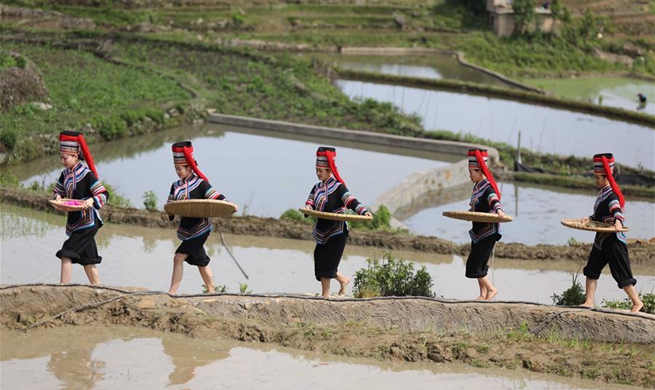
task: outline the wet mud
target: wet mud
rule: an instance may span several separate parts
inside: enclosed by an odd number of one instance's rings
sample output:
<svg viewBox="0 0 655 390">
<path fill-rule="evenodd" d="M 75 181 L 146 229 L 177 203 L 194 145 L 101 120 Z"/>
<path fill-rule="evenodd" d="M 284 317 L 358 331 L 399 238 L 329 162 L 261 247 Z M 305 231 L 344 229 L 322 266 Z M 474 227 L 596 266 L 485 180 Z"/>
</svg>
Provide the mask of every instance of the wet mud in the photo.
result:
<svg viewBox="0 0 655 390">
<path fill-rule="evenodd" d="M 269 295 L 230 295 L 170 296 L 164 293 L 88 286 L 28 285 L 1 287 L 0 292 L 0 330 L 26 330 L 95 324 L 132 326 L 185 334 L 200 339 L 230 339 L 256 343 L 264 343 L 340 355 L 373 358 L 378 360 L 439 363 L 458 362 L 480 367 L 499 367 L 585 378 L 611 383 L 622 383 L 647 387 L 655 386 L 655 316 L 612 311 L 500 302 L 461 302 L 416 298 L 385 298 L 365 300 L 343 299 L 328 300 L 309 296 Z"/>
</svg>

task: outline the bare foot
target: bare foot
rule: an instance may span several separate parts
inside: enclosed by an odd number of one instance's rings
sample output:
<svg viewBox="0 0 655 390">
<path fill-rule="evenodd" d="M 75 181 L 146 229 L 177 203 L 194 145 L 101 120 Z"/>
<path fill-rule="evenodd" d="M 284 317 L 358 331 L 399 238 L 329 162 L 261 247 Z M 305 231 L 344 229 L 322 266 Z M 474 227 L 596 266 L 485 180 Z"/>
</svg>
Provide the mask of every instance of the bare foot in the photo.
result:
<svg viewBox="0 0 655 390">
<path fill-rule="evenodd" d="M 578 305 L 578 307 L 586 307 L 588 309 L 592 309 L 594 308 L 594 304 L 593 302 L 589 302 L 585 301 L 582 305 Z"/>
<path fill-rule="evenodd" d="M 341 283 L 340 281 L 340 289 L 338 293 L 339 296 L 341 296 L 345 294 L 346 292 L 346 288 L 350 282 L 350 278 L 346 277 L 345 278 L 345 282 Z"/>
<path fill-rule="evenodd" d="M 331 297 L 328 295 L 322 295 L 320 296 L 326 299 L 329 299 Z"/>
<path fill-rule="evenodd" d="M 485 300 L 486 296 L 481 295 L 479 296 L 474 300 L 482 301 L 480 300 Z"/>
<path fill-rule="evenodd" d="M 489 289 L 486 295 L 485 299 L 486 301 L 490 301 L 497 295 L 498 291 L 497 289 Z"/>
<path fill-rule="evenodd" d="M 643 302 L 639 302 L 639 304 L 633 304 L 633 305 L 630 310 L 631 313 L 636 313 L 640 311 L 643 307 L 644 306 Z"/>
</svg>

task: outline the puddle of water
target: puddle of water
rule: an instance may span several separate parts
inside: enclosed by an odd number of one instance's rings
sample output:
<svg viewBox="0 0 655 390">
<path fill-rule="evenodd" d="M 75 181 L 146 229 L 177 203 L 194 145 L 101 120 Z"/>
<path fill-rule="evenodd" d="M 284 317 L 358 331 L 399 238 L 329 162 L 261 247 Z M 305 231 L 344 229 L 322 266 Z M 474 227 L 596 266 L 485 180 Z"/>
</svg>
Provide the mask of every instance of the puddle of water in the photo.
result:
<svg viewBox="0 0 655 390">
<path fill-rule="evenodd" d="M 643 112 L 655 116 L 655 87 L 654 82 L 623 77 L 585 77 L 583 78 L 551 79 L 526 79 L 525 82 L 553 93 L 556 96 L 593 103 L 605 106 L 610 106 Z M 637 93 L 644 93 L 650 101 L 645 105 L 638 104 Z"/>
<path fill-rule="evenodd" d="M 502 224 L 503 242 L 516 242 L 528 245 L 546 244 L 565 245 L 571 237 L 579 242 L 593 242 L 594 233 L 567 228 L 561 225 L 560 220 L 568 218 L 581 218 L 593 214 L 593 210 L 596 194 L 592 193 L 585 195 L 578 192 L 557 192 L 550 188 L 525 186 L 520 183 L 504 183 L 501 190 L 503 207 L 506 213 L 514 217 L 514 222 Z M 464 198 L 459 201 L 423 210 L 403 221 L 411 231 L 415 231 L 449 240 L 460 244 L 470 242 L 468 231 L 471 227 L 470 222 L 462 221 L 443 217 L 441 212 L 448 211 L 467 210 L 469 198 Z M 655 226 L 651 218 L 647 217 L 655 215 L 655 202 L 650 202 L 627 199 L 625 208 L 626 224 L 630 229 L 628 238 L 650 238 L 655 236 Z"/>
<path fill-rule="evenodd" d="M 323 389 L 382 388 L 388 389 L 405 388 L 409 383 L 413 389 L 455 388 L 516 389 L 626 389 L 626 386 L 608 385 L 577 379 L 498 369 L 477 369 L 457 364 L 442 365 L 427 363 L 394 363 L 316 353 L 286 348 L 221 340 L 193 339 L 181 335 L 136 328 L 93 326 L 78 326 L 25 333 L 8 331 L 0 349 L 0 366 L 3 388 L 24 389 L 64 388 L 69 389 L 218 389 L 278 389 L 301 388 Z"/>
<path fill-rule="evenodd" d="M 297 137 L 293 139 L 275 138 L 242 132 L 224 131 L 224 126 L 209 126 L 205 129 L 215 133 L 196 136 L 191 131 L 179 139 L 191 139 L 194 144 L 194 155 L 201 169 L 218 191 L 223 193 L 231 200 L 239 204 L 242 211 L 247 214 L 271 217 L 279 217 L 286 209 L 302 207 L 312 186 L 318 181 L 315 174 L 315 155 L 318 144 L 335 145 L 333 141 L 323 142 L 307 142 Z M 94 154 L 95 163 L 102 180 L 114 186 L 137 207 L 142 207 L 144 192 L 153 191 L 158 195 L 158 207 L 162 209 L 173 181 L 177 180 L 172 162 L 171 144 L 159 141 L 152 148 L 117 158 L 114 152 Z M 398 154 L 387 154 L 391 148 L 374 151 L 345 147 L 338 147 L 337 165 L 350 190 L 363 203 L 370 206 L 377 197 L 416 171 L 449 165 L 448 161 L 440 161 Z M 48 170 L 31 172 L 29 177 L 23 179 L 26 185 L 34 181 L 48 183 L 56 181 L 61 171 L 61 165 L 56 157 L 51 157 Z M 120 148 L 124 143 L 102 145 L 102 150 Z M 384 181 L 377 176 L 376 172 L 384 172 Z M 172 138 L 165 133 L 166 140 Z"/>
<path fill-rule="evenodd" d="M 591 158 L 594 154 L 611 149 L 617 160 L 623 164 L 636 167 L 640 165 L 651 170 L 655 169 L 655 131 L 647 127 L 590 115 L 505 100 L 456 93 L 355 81 L 337 80 L 336 85 L 352 99 L 373 99 L 394 104 L 406 113 L 412 113 L 420 116 L 426 129 L 444 129 L 456 132 L 467 133 L 490 140 L 516 145 L 519 131 L 522 131 L 522 146 L 538 152 L 562 155 L 572 155 Z"/>
<path fill-rule="evenodd" d="M 503 87 L 512 87 L 497 78 L 471 68 L 460 65 L 454 55 L 442 54 L 431 54 L 427 56 L 417 56 L 413 55 L 401 56 L 373 55 L 349 55 L 333 56 L 327 57 L 336 63 L 341 68 L 410 77 L 441 79 L 451 79 Z"/>
<path fill-rule="evenodd" d="M 225 285 L 232 294 L 239 292 L 240 283 L 247 283 L 248 289 L 256 293 L 317 293 L 320 286 L 314 279 L 312 254 L 315 245 L 310 241 L 226 235 L 226 239 L 234 255 L 251 279 L 246 280 L 222 245 L 218 234 L 211 234 L 206 246 L 217 286 Z M 103 262 L 99 267 L 102 284 L 117 286 L 137 286 L 156 291 L 165 291 L 169 288 L 173 253 L 179 243 L 173 229 L 158 229 L 106 224 L 96 236 Z M 58 225 L 40 217 L 38 213 L 3 205 L 2 232 L 16 226 L 34 226 L 40 223 L 42 227 L 35 231 L 27 229 L 20 235 L 2 238 L 0 277 L 0 284 L 43 283 L 57 283 L 59 279 L 60 262 L 54 255 L 65 239 L 63 215 Z M 583 268 L 586 258 L 579 261 L 541 261 L 495 260 L 491 262 L 490 278 L 500 291 L 497 300 L 529 301 L 550 304 L 552 293 L 560 293 L 571 286 L 571 274 Z M 439 296 L 450 299 L 471 299 L 477 296 L 477 281 L 464 278 L 466 258 L 412 252 L 394 251 L 394 256 L 415 262 L 417 267 L 424 266 L 434 279 L 433 291 Z M 352 277 L 358 270 L 367 267 L 367 258 L 380 258 L 384 252 L 379 249 L 349 245 L 346 249 L 339 271 Z M 616 287 L 607 268 L 598 286 L 597 301 L 624 299 L 625 293 Z M 637 291 L 650 292 L 655 291 L 655 268 L 634 264 L 633 270 L 638 280 Z M 183 281 L 179 291 L 184 294 L 200 293 L 203 282 L 196 268 L 186 265 Z M 72 283 L 88 283 L 81 267 L 74 267 Z M 333 292 L 338 286 L 333 282 Z M 351 294 L 352 282 L 348 289 Z"/>
</svg>

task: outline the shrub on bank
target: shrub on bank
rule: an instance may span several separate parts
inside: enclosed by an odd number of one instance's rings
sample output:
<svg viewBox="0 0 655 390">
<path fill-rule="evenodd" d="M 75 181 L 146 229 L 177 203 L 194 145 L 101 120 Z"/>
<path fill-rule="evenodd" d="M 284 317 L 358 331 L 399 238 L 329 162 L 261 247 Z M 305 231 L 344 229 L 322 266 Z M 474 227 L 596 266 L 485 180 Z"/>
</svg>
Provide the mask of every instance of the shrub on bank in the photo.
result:
<svg viewBox="0 0 655 390">
<path fill-rule="evenodd" d="M 551 296 L 554 305 L 561 306 L 576 306 L 580 305 L 585 302 L 586 298 L 584 290 L 582 286 L 578 281 L 579 272 L 572 275 L 572 286 L 566 290 L 560 295 L 555 293 Z"/>
<path fill-rule="evenodd" d="M 367 298 L 379 296 L 417 296 L 434 297 L 435 295 L 431 290 L 433 283 L 432 278 L 424 266 L 415 272 L 413 263 L 401 259 L 397 261 L 390 252 L 386 252 L 381 260 L 368 259 L 368 267 L 360 270 L 355 273 L 353 292 L 356 298 Z"/>
<path fill-rule="evenodd" d="M 643 301 L 644 305 L 641 311 L 646 313 L 655 314 L 655 293 L 644 293 L 646 294 L 639 293 L 639 298 Z M 603 308 L 616 309 L 620 309 L 629 310 L 632 306 L 632 302 L 627 298 L 620 301 L 611 301 L 603 300 L 601 304 Z"/>
</svg>

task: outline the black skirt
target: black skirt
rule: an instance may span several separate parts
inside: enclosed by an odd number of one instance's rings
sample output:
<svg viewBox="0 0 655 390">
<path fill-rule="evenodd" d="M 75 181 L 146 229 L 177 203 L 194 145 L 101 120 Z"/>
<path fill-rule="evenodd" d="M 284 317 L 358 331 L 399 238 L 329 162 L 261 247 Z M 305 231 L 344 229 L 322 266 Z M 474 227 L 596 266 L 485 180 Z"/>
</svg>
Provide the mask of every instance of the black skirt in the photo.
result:
<svg viewBox="0 0 655 390">
<path fill-rule="evenodd" d="M 71 259 L 72 263 L 84 265 L 100 264 L 102 260 L 102 257 L 98 255 L 97 246 L 94 238 L 99 228 L 97 225 L 90 228 L 74 231 L 68 239 L 64 243 L 61 250 L 57 251 L 56 256 L 61 259 L 61 258 L 66 257 Z"/>
<path fill-rule="evenodd" d="M 482 278 L 487 276 L 489 267 L 488 262 L 496 242 L 502 237 L 498 234 L 494 234 L 479 241 L 477 243 L 471 242 L 471 251 L 466 262 L 466 271 L 465 276 L 468 278 Z"/>
<path fill-rule="evenodd" d="M 332 237 L 324 244 L 317 244 L 314 253 L 315 276 L 317 281 L 319 281 L 323 278 L 335 278 L 336 276 L 342 255 L 347 241 L 348 233 L 347 231 L 341 234 Z"/>
<path fill-rule="evenodd" d="M 184 241 L 182 243 L 177 249 L 175 253 L 187 254 L 188 255 L 185 260 L 188 264 L 196 266 L 206 266 L 210 263 L 210 259 L 206 253 L 204 248 L 204 244 L 209 236 L 209 231 L 201 236 Z"/>
</svg>

